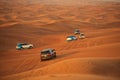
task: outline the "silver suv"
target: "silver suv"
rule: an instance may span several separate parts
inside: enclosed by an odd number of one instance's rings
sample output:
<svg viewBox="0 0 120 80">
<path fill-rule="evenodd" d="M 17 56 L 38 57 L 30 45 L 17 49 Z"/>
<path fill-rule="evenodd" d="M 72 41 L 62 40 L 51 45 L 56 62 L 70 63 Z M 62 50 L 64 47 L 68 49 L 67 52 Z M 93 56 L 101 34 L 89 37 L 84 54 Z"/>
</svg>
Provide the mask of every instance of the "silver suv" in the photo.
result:
<svg viewBox="0 0 120 80">
<path fill-rule="evenodd" d="M 22 43 L 18 43 L 16 46 L 17 51 L 18 50 L 25 49 L 29 49 L 33 48 L 33 44 Z"/>
<path fill-rule="evenodd" d="M 80 34 L 80 30 L 79 29 L 75 29 L 74 33 L 75 35 Z"/>
<path fill-rule="evenodd" d="M 45 49 L 41 51 L 41 61 L 51 59 L 56 57 L 56 53 L 55 49 L 49 48 L 47 49 Z"/>
</svg>

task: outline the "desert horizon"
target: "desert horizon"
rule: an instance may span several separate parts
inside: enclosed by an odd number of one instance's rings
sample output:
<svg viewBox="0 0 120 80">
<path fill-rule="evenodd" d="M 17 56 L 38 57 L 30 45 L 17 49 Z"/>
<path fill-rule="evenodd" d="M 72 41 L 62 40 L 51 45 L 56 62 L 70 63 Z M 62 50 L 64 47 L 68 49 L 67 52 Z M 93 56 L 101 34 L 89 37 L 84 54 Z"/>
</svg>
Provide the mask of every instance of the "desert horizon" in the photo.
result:
<svg viewBox="0 0 120 80">
<path fill-rule="evenodd" d="M 118 0 L 16 0 L 0 0 L 0 80 L 68 80 L 66 79 L 73 80 L 120 80 L 120 50 L 119 52 L 120 46 L 120 1 Z M 41 61 L 41 51 L 45 49 L 49 49 L 50 48 L 55 49 L 56 53 L 56 58 L 48 60 Z M 33 45 L 33 48 L 27 49 L 16 50 L 16 45 L 19 43 L 28 43 Z M 73 34 L 76 29 L 80 30 L 80 33 L 84 33 L 85 37 L 84 39 L 78 38 L 81 36 Z M 67 41 L 67 36 L 75 36 L 77 40 Z"/>
</svg>

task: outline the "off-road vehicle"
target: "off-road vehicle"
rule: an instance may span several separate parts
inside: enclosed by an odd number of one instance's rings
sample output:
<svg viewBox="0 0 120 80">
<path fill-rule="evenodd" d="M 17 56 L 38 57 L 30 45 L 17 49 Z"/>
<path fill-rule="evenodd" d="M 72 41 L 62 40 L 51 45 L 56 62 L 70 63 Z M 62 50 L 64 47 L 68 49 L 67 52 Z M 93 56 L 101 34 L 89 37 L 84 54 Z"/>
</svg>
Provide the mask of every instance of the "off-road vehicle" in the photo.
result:
<svg viewBox="0 0 120 80">
<path fill-rule="evenodd" d="M 56 57 L 56 53 L 55 49 L 49 48 L 47 49 L 45 49 L 40 52 L 41 56 L 40 54 L 41 58 L 41 61 L 51 59 Z"/>
</svg>

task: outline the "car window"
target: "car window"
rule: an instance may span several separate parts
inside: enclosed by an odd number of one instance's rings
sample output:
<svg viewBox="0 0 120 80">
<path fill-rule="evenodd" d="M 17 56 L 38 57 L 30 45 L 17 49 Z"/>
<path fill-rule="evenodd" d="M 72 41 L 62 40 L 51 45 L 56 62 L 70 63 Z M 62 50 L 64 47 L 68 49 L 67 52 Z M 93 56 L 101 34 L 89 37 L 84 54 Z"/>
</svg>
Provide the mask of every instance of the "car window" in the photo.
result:
<svg viewBox="0 0 120 80">
<path fill-rule="evenodd" d="M 55 52 L 54 48 L 52 51 L 53 52 Z"/>
<path fill-rule="evenodd" d="M 72 38 L 76 36 L 74 36 L 69 36 L 66 38 Z"/>
<path fill-rule="evenodd" d="M 28 45 L 25 43 L 23 44 L 21 45 Z"/>
<path fill-rule="evenodd" d="M 50 53 L 49 51 L 42 51 L 41 54 L 45 54 Z"/>
<path fill-rule="evenodd" d="M 17 44 L 17 46 L 21 46 L 21 44 Z"/>
</svg>

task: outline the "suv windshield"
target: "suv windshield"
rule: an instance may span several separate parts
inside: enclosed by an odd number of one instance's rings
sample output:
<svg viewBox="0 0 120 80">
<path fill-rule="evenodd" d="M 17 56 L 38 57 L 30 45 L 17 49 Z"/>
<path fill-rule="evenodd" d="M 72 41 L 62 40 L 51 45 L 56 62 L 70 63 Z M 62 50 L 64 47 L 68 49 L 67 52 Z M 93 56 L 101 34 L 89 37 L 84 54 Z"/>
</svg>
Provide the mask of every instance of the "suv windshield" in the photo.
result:
<svg viewBox="0 0 120 80">
<path fill-rule="evenodd" d="M 49 51 L 42 51 L 41 54 L 45 54 L 50 53 Z"/>
</svg>

